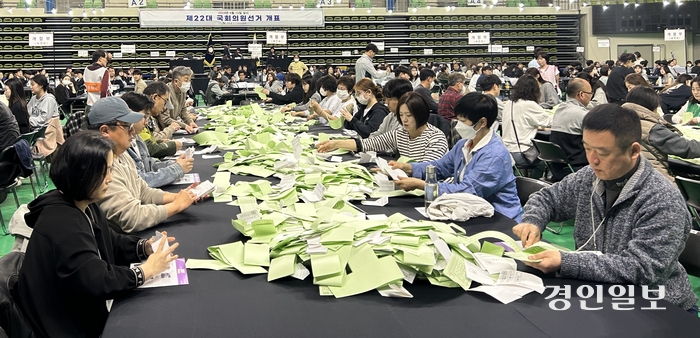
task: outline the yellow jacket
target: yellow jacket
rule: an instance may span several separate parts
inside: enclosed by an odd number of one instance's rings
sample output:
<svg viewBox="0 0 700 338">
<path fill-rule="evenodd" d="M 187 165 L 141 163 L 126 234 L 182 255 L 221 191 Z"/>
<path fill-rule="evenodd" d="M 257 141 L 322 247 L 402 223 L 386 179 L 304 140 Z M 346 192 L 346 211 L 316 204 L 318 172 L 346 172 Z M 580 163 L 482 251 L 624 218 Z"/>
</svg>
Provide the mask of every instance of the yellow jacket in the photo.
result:
<svg viewBox="0 0 700 338">
<path fill-rule="evenodd" d="M 294 73 L 298 74 L 302 78 L 304 74 L 308 69 L 308 68 L 303 62 L 299 61 L 292 61 L 288 67 L 288 71 Z"/>
</svg>

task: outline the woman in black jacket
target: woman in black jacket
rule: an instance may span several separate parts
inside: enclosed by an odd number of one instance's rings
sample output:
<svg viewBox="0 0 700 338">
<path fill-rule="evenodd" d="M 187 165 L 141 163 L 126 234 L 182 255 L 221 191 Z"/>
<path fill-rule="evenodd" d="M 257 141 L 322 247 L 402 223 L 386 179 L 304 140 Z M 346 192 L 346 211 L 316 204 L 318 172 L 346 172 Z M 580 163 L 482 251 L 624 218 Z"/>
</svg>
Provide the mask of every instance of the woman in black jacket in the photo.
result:
<svg viewBox="0 0 700 338">
<path fill-rule="evenodd" d="M 172 254 L 178 243 L 164 249 L 164 239 L 153 253 L 153 240 L 118 234 L 109 227 L 104 214 L 95 201 L 103 198 L 112 179 L 110 169 L 114 160 L 113 152 L 115 144 L 96 131 L 82 131 L 70 137 L 59 150 L 50 170 L 50 176 L 57 189 L 44 194 L 29 204 L 29 212 L 25 216 L 26 224 L 33 229 L 18 280 L 19 303 L 37 337 L 100 337 L 114 298 L 122 297 L 152 277 L 166 270 L 170 262 L 178 258 Z M 145 264 L 129 269 L 129 263 L 135 263 L 146 260 Z"/>
<path fill-rule="evenodd" d="M 271 102 L 275 104 L 282 105 L 293 103 L 301 103 L 304 99 L 305 94 L 303 89 L 301 85 L 301 79 L 299 75 L 294 73 L 288 73 L 285 77 L 285 84 L 287 92 L 285 96 L 281 94 L 272 92 L 266 89 L 262 89 L 262 92 L 268 96 L 268 102 Z"/>
<path fill-rule="evenodd" d="M 680 74 L 673 83 L 662 89 L 659 95 L 662 101 L 661 107 L 665 115 L 666 114 L 671 114 L 679 111 L 679 109 L 685 105 L 688 100 L 692 95 L 690 84 L 693 78 L 692 76 L 685 74 Z"/>
<path fill-rule="evenodd" d="M 359 81 L 354 87 L 356 98 L 359 104 L 358 111 L 354 116 L 345 110 L 340 110 L 345 119 L 344 125 L 345 129 L 354 130 L 363 138 L 367 138 L 370 134 L 378 129 L 384 119 L 389 113 L 388 108 L 383 104 L 378 101 L 382 98 L 381 89 L 375 85 L 372 80 L 365 78 Z"/>
<path fill-rule="evenodd" d="M 32 129 L 29 123 L 29 114 L 27 108 L 27 102 L 22 81 L 16 78 L 11 78 L 5 84 L 5 95 L 8 101 L 8 105 L 16 120 L 21 134 L 30 133 Z"/>
</svg>

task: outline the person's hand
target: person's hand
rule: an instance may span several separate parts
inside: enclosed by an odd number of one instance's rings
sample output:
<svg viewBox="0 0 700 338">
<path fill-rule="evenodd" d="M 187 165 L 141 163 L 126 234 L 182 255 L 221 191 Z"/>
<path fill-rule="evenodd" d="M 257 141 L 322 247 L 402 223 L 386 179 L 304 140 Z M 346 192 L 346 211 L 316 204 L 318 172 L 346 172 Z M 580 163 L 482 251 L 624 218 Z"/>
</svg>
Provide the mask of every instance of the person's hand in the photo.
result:
<svg viewBox="0 0 700 338">
<path fill-rule="evenodd" d="M 270 93 L 271 92 L 267 89 L 264 89 L 264 88 L 260 91 L 266 95 L 269 95 Z"/>
<path fill-rule="evenodd" d="M 168 269 L 170 263 L 178 258 L 178 256 L 172 254 L 179 245 L 179 243 L 175 243 L 171 245 L 168 249 L 164 249 L 165 241 L 161 241 L 157 249 L 154 253 L 150 254 L 146 262 L 140 266 L 144 274 L 144 279 L 147 280 L 155 276 Z"/>
<path fill-rule="evenodd" d="M 434 100 L 438 100 L 439 98 L 438 94 L 436 93 L 432 93 L 431 96 Z"/>
<path fill-rule="evenodd" d="M 272 99 L 268 97 L 268 98 L 263 101 L 265 102 L 272 102 Z"/>
<path fill-rule="evenodd" d="M 288 105 L 286 106 L 285 106 L 280 109 L 280 113 L 284 113 L 288 111 L 290 111 L 291 107 Z"/>
<path fill-rule="evenodd" d="M 183 143 L 179 141 L 172 141 L 175 142 L 176 150 L 177 151 L 181 150 L 183 145 Z"/>
<path fill-rule="evenodd" d="M 318 115 L 314 113 L 315 114 L 309 114 L 311 115 L 307 116 L 307 120 L 310 120 L 315 119 L 319 116 Z"/>
<path fill-rule="evenodd" d="M 528 259 L 533 260 L 542 260 L 539 262 L 523 262 L 527 265 L 548 274 L 554 272 L 558 271 L 561 267 L 561 253 L 557 250 L 548 250 L 536 254 L 528 256 Z"/>
<path fill-rule="evenodd" d="M 152 243 L 153 245 L 154 241 L 153 237 L 146 241 L 145 252 L 147 256 L 150 256 L 154 252 L 152 248 Z M 167 238 L 168 242 L 174 242 L 176 238 L 172 237 L 167 237 L 167 233 L 166 231 L 161 231 L 162 235 Z"/>
<path fill-rule="evenodd" d="M 172 128 L 177 131 L 178 129 L 179 131 L 180 127 L 179 123 L 175 122 L 172 122 L 170 126 Z"/>
<path fill-rule="evenodd" d="M 425 185 L 424 181 L 420 179 L 414 178 L 399 177 L 399 180 L 393 181 L 396 187 L 405 191 L 409 191 L 419 189 L 423 189 Z"/>
<path fill-rule="evenodd" d="M 527 248 L 541 239 L 541 233 L 540 229 L 536 226 L 532 224 L 528 223 L 520 223 L 513 227 L 513 233 L 520 238 L 522 242 L 523 248 Z"/>
<path fill-rule="evenodd" d="M 406 173 L 407 174 L 411 174 L 412 172 L 412 167 L 409 163 L 405 163 L 394 161 L 389 161 L 388 164 L 392 169 L 400 169 Z"/>
<path fill-rule="evenodd" d="M 179 191 L 176 195 L 172 203 L 177 207 L 178 213 L 186 209 L 193 203 L 198 199 L 196 195 L 189 189 L 184 189 Z"/>
<path fill-rule="evenodd" d="M 211 195 L 212 194 L 208 194 L 204 195 L 200 198 L 193 203 L 196 203 L 205 199 L 209 198 Z M 196 182 L 192 184 L 187 188 L 187 190 L 191 190 L 195 188 L 201 183 L 198 182 Z"/>
<path fill-rule="evenodd" d="M 185 173 L 187 173 L 191 171 L 193 166 L 194 160 L 193 158 L 186 158 L 186 154 L 182 154 L 176 161 L 176 163 L 180 165 L 184 172 Z"/>
<path fill-rule="evenodd" d="M 353 119 L 353 115 L 347 111 L 347 110 L 343 108 L 340 112 L 345 119 L 345 120 L 349 122 Z"/>
<path fill-rule="evenodd" d="M 328 140 L 328 141 L 319 142 L 316 146 L 318 152 L 323 153 L 332 151 L 336 149 L 337 149 L 337 147 L 336 142 L 332 140 Z"/>
<path fill-rule="evenodd" d="M 698 118 L 693 118 L 687 122 L 686 125 L 697 125 L 700 121 Z"/>
<path fill-rule="evenodd" d="M 190 134 L 194 133 L 194 128 L 190 127 L 192 126 L 187 125 L 186 127 L 185 125 L 185 130 L 186 130 L 188 134 Z"/>
<path fill-rule="evenodd" d="M 198 125 L 197 127 L 196 123 L 192 122 L 189 124 L 189 128 L 190 127 L 194 129 L 198 129 Z"/>
<path fill-rule="evenodd" d="M 329 120 L 337 120 L 338 118 L 338 117 L 331 115 L 330 115 L 326 118 Z"/>
</svg>

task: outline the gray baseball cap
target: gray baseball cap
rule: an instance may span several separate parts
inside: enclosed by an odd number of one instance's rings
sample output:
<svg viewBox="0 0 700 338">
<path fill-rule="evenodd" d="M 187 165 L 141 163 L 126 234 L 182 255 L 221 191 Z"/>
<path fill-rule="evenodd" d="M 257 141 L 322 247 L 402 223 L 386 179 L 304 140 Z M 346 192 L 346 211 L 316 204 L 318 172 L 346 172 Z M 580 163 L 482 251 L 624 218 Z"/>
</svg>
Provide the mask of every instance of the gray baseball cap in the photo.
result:
<svg viewBox="0 0 700 338">
<path fill-rule="evenodd" d="M 97 100 L 92 106 L 88 115 L 88 120 L 90 125 L 97 125 L 116 120 L 121 122 L 130 123 L 135 123 L 140 121 L 144 118 L 143 114 L 131 111 L 125 101 L 118 97 L 108 97 Z"/>
</svg>

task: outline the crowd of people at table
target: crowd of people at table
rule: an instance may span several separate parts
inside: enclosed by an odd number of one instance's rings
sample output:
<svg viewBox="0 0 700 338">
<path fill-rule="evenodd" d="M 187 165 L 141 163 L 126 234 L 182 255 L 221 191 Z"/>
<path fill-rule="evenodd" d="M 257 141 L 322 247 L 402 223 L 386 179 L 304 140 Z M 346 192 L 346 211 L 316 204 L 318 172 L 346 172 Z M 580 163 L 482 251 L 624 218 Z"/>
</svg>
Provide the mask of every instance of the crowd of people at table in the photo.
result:
<svg viewBox="0 0 700 338">
<path fill-rule="evenodd" d="M 370 43 L 356 64 L 364 76 L 289 71 L 281 76 L 273 68 L 264 73 L 267 102 L 281 105 L 280 112 L 326 125 L 340 119 L 345 130 L 356 132 L 354 139 L 322 141 L 315 146 L 320 153 L 340 148 L 355 151 L 378 151 L 411 158 L 413 163 L 388 162 L 408 175 L 393 182 L 397 188 L 407 190 L 423 189 L 426 168 L 434 165 L 440 194 L 471 193 L 491 203 L 496 211 L 518 222 L 513 231 L 525 248 L 540 240 L 547 223 L 574 219 L 576 252 L 546 251 L 533 255 L 527 264 L 546 273 L 557 273 L 562 277 L 605 283 L 665 286 L 667 301 L 697 315 L 698 307 L 686 272 L 678 260 L 691 227 L 691 217 L 666 165 L 668 154 L 690 157 L 700 157 L 700 142 L 687 140 L 658 113 L 665 95 L 691 88 L 684 111 L 700 113 L 700 81 L 680 74 L 658 94 L 647 84 L 625 85 L 634 72 L 635 55 L 625 53 L 611 70 L 591 64 L 560 86 L 559 70 L 549 64 L 547 53 L 539 52 L 532 63 L 503 70 L 483 64 L 462 73 L 459 64 L 439 75 L 430 67 L 395 67 L 394 78 L 385 81 L 387 73 L 371 64 L 378 48 Z M 18 281 L 18 303 L 37 337 L 62 336 L 100 336 L 113 299 L 124 296 L 164 269 L 178 256 L 173 254 L 177 244 L 152 250 L 150 240 L 130 235 L 156 226 L 199 200 L 190 187 L 173 194 L 159 189 L 182 177 L 193 168 L 194 160 L 181 155 L 170 161 L 184 145 L 172 137 L 175 131 L 197 132 L 196 118 L 187 102 L 194 73 L 184 65 L 173 68 L 166 77 L 144 84 L 140 71 L 129 72 L 138 90 L 112 97 L 113 71 L 107 66 L 111 55 L 98 49 L 93 55 L 93 63 L 81 73 L 88 102 L 85 113 L 70 115 L 65 140 L 59 120 L 59 105 L 45 76 L 37 73 L 28 81 L 33 95 L 27 104 L 20 76 L 8 80 L 3 87 L 11 107 L 0 104 L 0 126 L 4 127 L 3 147 L 14 144 L 22 129 L 30 131 L 50 125 L 54 133 L 50 176 L 56 188 L 30 203 L 24 221 L 33 230 Z M 551 141 L 563 149 L 576 171 L 552 177 L 561 181 L 532 195 L 523 207 L 518 196 L 513 166 L 540 164 L 526 156 L 539 127 L 551 127 Z M 229 82 L 230 69 L 213 70 L 209 77 L 220 90 Z M 447 85 L 438 99 L 431 89 L 441 76 Z M 74 95 L 77 91 L 73 72 L 62 80 Z M 514 83 L 506 100 L 500 95 L 505 80 Z M 566 100 L 560 103 L 559 91 L 565 92 Z M 238 72 L 238 80 L 245 80 L 246 72 Z M 141 261 L 146 263 L 130 268 L 129 263 Z M 696 115 L 685 123 L 698 123 Z M 622 99 L 609 93 L 624 92 Z"/>
</svg>

